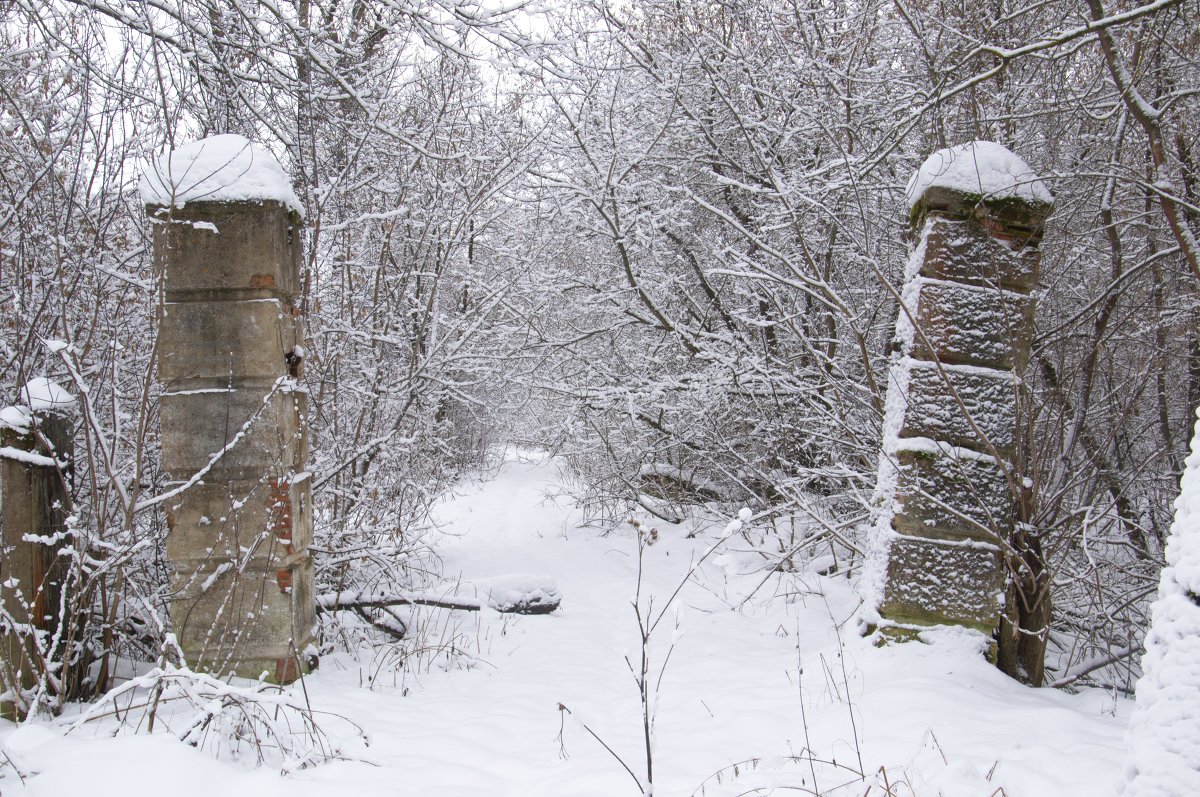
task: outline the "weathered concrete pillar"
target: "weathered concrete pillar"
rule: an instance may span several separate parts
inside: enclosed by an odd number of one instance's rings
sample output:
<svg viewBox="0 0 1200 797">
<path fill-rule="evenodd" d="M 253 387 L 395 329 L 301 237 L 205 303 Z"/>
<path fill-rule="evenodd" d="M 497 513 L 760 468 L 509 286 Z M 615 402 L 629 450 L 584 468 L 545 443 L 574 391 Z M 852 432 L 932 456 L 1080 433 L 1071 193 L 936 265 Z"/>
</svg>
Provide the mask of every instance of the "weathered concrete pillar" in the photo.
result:
<svg viewBox="0 0 1200 797">
<path fill-rule="evenodd" d="M 887 637 L 908 638 L 929 627 L 948 624 L 977 629 L 991 637 L 1000 620 L 1007 576 L 1003 556 L 1011 536 L 1021 476 L 1014 471 L 1018 398 L 1033 331 L 1034 289 L 1039 269 L 1038 246 L 1053 199 L 1021 158 L 992 142 L 976 142 L 937 152 L 927 160 L 909 185 L 910 222 L 918 240 L 906 270 L 902 312 L 897 324 L 897 353 L 891 365 L 878 489 L 881 508 L 869 578 L 877 615 L 873 619 Z"/>
<path fill-rule="evenodd" d="M 47 649 L 60 625 L 64 562 L 58 555 L 70 503 L 68 485 L 73 459 L 73 426 L 75 403 L 66 391 L 49 379 L 32 379 L 20 392 L 20 404 L 0 410 L 0 542 L 4 546 L 0 561 L 0 603 L 4 612 L 0 625 L 0 694 L 33 688 L 46 658 L 56 653 Z M 28 709 L 19 698 L 0 703 L 0 716 L 12 718 Z"/>
<path fill-rule="evenodd" d="M 158 373 L 163 389 L 160 404 L 163 467 L 172 479 L 167 504 L 168 554 L 176 571 L 171 615 L 176 636 L 192 668 L 290 682 L 314 663 L 309 650 L 315 623 L 312 561 L 308 550 L 312 531 L 310 482 L 306 470 L 306 395 L 297 382 L 303 356 L 301 323 L 296 303 L 301 242 L 301 207 L 283 170 L 267 150 L 238 136 L 223 135 L 190 144 L 160 159 L 144 177 L 141 190 L 153 225 L 154 257 L 163 276 Z"/>
</svg>

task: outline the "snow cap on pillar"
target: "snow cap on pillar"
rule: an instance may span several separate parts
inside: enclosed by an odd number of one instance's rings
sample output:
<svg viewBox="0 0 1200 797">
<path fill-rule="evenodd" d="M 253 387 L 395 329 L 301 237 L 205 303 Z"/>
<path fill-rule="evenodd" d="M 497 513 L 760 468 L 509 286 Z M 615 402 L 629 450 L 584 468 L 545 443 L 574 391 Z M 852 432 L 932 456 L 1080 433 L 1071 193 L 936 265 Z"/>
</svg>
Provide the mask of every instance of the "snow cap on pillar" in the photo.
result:
<svg viewBox="0 0 1200 797">
<path fill-rule="evenodd" d="M 64 414 L 73 412 L 75 407 L 75 400 L 66 389 L 49 378 L 43 377 L 37 377 L 28 381 L 19 392 L 20 402 L 34 412 L 48 412 Z"/>
<path fill-rule="evenodd" d="M 18 403 L 0 409 L 0 431 L 9 430 L 20 435 L 28 435 L 33 427 L 32 414 L 68 416 L 76 410 L 76 400 L 64 387 L 46 377 L 37 377 L 28 381 L 18 392 Z"/>
<path fill-rule="evenodd" d="M 278 202 L 303 217 L 303 207 L 285 171 L 273 154 L 263 145 L 236 134 L 221 134 L 192 142 L 154 157 L 143 174 L 139 185 L 142 201 L 149 206 L 182 208 L 189 202 Z"/>
<path fill-rule="evenodd" d="M 1023 159 L 1002 145 L 988 141 L 974 141 L 937 151 L 928 157 L 909 181 L 906 191 L 910 222 L 915 230 L 931 211 L 963 218 L 974 217 L 1010 228 L 1016 228 L 1040 235 L 1042 225 L 1052 209 L 1053 197 L 1045 184 Z"/>
</svg>

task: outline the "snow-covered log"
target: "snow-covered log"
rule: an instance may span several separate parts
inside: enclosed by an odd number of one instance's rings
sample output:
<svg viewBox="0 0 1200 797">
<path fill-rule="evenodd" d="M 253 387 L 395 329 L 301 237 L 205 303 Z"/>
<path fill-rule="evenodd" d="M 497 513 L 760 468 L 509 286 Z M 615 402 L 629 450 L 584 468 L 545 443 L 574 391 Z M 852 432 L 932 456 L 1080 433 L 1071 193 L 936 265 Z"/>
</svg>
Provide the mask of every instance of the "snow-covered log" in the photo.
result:
<svg viewBox="0 0 1200 797">
<path fill-rule="evenodd" d="M 521 614 L 549 614 L 561 605 L 562 593 L 552 578 L 523 575 L 512 575 L 493 579 L 478 585 L 485 598 L 474 598 L 410 592 L 377 592 L 350 590 L 318 595 L 316 599 L 318 611 L 334 611 L 389 607 L 405 605 L 417 605 L 463 611 L 481 611 L 485 606 L 500 613 Z"/>
</svg>

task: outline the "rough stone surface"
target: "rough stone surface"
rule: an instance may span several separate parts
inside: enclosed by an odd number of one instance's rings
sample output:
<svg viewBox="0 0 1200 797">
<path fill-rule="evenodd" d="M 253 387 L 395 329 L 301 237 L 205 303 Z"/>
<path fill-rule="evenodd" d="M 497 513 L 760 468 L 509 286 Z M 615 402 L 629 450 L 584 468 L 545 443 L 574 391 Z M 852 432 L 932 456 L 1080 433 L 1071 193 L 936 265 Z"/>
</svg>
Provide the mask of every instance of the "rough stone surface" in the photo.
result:
<svg viewBox="0 0 1200 797">
<path fill-rule="evenodd" d="M 887 639 L 917 639 L 921 628 L 955 623 L 993 635 L 998 626 L 1007 576 L 1001 552 L 1011 535 L 1016 513 L 1015 490 L 1022 476 L 1013 467 L 1022 372 L 1029 358 L 1040 257 L 1037 248 L 1052 199 L 1047 188 L 1018 156 L 993 142 L 975 142 L 932 154 L 909 184 L 910 223 L 921 235 L 903 294 L 917 330 L 910 338 L 902 324 L 900 356 L 893 362 L 879 484 L 881 511 L 870 578 L 879 627 Z"/>
<path fill-rule="evenodd" d="M 948 540 L 972 539 L 997 543 L 997 534 L 1004 534 L 1012 527 L 1013 499 L 1003 472 L 993 459 L 900 449 L 896 454 L 898 468 L 897 499 L 899 506 L 893 519 L 893 527 L 903 534 Z"/>
<path fill-rule="evenodd" d="M 1036 285 L 1040 267 L 1040 251 L 1034 247 L 1015 248 L 989 234 L 980 225 L 939 216 L 932 216 L 926 234 L 926 250 L 920 273 L 928 277 L 943 280 L 952 280 L 980 286 L 999 286 L 1017 291 L 1028 292 Z"/>
<path fill-rule="evenodd" d="M 987 453 L 988 447 L 976 432 L 976 427 L 995 449 L 1003 453 L 1010 453 L 1015 442 L 1015 387 L 1013 374 L 1009 372 L 944 365 L 940 370 L 933 363 L 913 362 L 910 371 L 905 419 L 901 437 L 925 437 Z"/>
<path fill-rule="evenodd" d="M 1018 359 L 1028 350 L 1033 326 L 1034 300 L 1030 296 L 1005 290 L 997 286 L 978 286 L 952 282 L 926 280 L 921 287 L 917 315 L 918 326 L 924 334 L 915 336 L 912 356 L 928 360 L 937 359 L 944 363 L 969 364 L 1000 369 L 1011 369 L 1021 364 Z"/>
<path fill-rule="evenodd" d="M 1024 245 L 1037 245 L 1042 237 L 1044 223 L 1053 206 L 1046 203 L 1030 203 L 1017 198 L 989 199 L 943 187 L 931 187 L 910 211 L 910 222 L 917 227 L 927 216 L 935 213 L 963 220 L 969 219 L 992 231 L 997 237 Z"/>
<path fill-rule="evenodd" d="M 954 624 L 973 627 L 991 635 L 998 621 L 999 597 L 1004 590 L 1004 571 L 996 548 L 977 543 L 964 544 L 902 536 L 893 540 L 889 549 L 887 581 L 880 612 L 894 623 L 921 625 Z"/>
</svg>

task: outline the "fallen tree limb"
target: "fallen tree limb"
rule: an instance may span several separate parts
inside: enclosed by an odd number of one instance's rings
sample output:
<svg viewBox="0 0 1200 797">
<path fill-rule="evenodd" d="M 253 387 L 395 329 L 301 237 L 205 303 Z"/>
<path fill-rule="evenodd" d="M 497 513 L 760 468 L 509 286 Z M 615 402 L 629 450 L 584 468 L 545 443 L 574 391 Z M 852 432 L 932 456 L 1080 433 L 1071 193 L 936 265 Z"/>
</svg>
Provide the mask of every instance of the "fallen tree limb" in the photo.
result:
<svg viewBox="0 0 1200 797">
<path fill-rule="evenodd" d="M 416 593 L 375 593 L 350 590 L 334 593 L 326 593 L 316 597 L 317 612 L 356 611 L 372 608 L 386 608 L 403 605 L 416 605 L 462 611 L 481 611 L 485 605 L 501 613 L 529 614 L 547 614 L 558 608 L 561 599 L 559 595 L 537 591 L 512 599 L 498 600 L 489 592 L 487 601 L 475 598 L 465 598 Z"/>
<path fill-rule="evenodd" d="M 1086 660 L 1072 668 L 1064 676 L 1049 684 L 1053 688 L 1059 688 L 1071 684 L 1094 671 L 1127 658 L 1142 650 L 1141 645 L 1132 645 L 1109 653 Z"/>
</svg>

